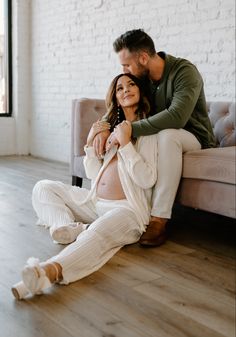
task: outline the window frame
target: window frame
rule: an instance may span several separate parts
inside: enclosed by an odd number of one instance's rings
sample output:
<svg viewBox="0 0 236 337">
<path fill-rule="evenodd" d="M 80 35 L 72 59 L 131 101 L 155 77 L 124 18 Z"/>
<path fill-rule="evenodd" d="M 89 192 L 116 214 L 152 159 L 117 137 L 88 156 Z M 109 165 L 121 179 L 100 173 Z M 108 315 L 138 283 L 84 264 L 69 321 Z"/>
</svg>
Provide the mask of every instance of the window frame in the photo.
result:
<svg viewBox="0 0 236 337">
<path fill-rule="evenodd" d="M 5 91 L 6 93 L 6 112 L 2 113 L 0 113 L 0 117 L 11 117 L 12 115 L 12 1 L 10 0 L 3 0 L 4 4 L 4 18 L 6 18 L 4 26 L 4 36 L 6 36 L 4 46 L 4 53 L 6 53 L 4 64 L 4 71 L 6 75 Z"/>
</svg>

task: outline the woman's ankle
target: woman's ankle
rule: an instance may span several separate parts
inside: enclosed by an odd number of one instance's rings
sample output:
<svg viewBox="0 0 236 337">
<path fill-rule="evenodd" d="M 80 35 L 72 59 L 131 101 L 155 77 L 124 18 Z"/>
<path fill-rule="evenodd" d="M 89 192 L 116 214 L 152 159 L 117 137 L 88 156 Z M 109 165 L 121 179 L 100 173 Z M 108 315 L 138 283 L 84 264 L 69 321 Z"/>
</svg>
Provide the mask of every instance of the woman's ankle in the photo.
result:
<svg viewBox="0 0 236 337">
<path fill-rule="evenodd" d="M 45 271 L 46 275 L 50 281 L 52 283 L 56 283 L 61 281 L 62 279 L 62 268 L 60 264 L 56 262 L 51 262 L 53 263 L 48 263 L 42 264 L 42 267 Z"/>
</svg>

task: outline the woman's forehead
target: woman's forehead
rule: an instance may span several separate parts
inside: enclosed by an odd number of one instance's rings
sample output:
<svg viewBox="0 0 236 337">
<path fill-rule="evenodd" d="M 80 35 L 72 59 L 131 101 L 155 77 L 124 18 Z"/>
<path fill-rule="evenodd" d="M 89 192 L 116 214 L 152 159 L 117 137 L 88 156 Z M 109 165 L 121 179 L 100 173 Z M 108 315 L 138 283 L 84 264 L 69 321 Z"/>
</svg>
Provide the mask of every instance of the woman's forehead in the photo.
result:
<svg viewBox="0 0 236 337">
<path fill-rule="evenodd" d="M 129 76 L 125 75 L 124 75 L 120 77 L 117 82 L 117 85 L 125 83 L 133 82 L 133 81 Z"/>
</svg>

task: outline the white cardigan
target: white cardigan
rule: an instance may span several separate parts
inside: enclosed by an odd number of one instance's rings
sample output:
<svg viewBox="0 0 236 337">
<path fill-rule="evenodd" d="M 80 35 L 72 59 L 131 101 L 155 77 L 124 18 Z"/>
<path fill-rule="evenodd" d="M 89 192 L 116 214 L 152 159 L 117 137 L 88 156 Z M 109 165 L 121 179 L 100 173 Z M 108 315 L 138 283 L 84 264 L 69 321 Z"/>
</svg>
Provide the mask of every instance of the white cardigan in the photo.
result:
<svg viewBox="0 0 236 337">
<path fill-rule="evenodd" d="M 148 224 L 150 216 L 151 204 L 152 188 L 156 181 L 157 177 L 157 135 L 143 136 L 139 137 L 134 145 L 130 142 L 122 148 L 113 147 L 110 151 L 107 152 L 103 160 L 99 160 L 95 154 L 93 147 L 86 147 L 84 148 L 86 155 L 84 159 L 84 166 L 87 177 L 92 180 L 91 191 L 85 201 L 96 197 L 96 189 L 97 183 L 100 178 L 102 173 L 116 153 L 118 158 L 118 173 L 124 193 L 131 209 L 133 209 L 137 217 L 137 220 L 141 230 L 145 230 L 147 224 Z"/>
</svg>

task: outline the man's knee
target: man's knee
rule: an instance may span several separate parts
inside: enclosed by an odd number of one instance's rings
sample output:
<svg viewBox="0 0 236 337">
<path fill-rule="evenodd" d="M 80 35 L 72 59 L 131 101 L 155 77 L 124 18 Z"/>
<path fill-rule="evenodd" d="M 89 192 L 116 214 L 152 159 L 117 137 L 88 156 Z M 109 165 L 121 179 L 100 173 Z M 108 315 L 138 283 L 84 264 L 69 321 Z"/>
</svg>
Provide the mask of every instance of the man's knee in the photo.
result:
<svg viewBox="0 0 236 337">
<path fill-rule="evenodd" d="M 166 129 L 162 130 L 159 132 L 157 137 L 159 138 L 157 139 L 171 139 L 176 138 L 176 137 L 178 134 L 179 130 L 177 129 Z"/>
<path fill-rule="evenodd" d="M 166 129 L 159 132 L 157 137 L 158 141 L 158 146 L 162 146 L 163 145 L 166 147 L 173 145 L 171 144 L 177 145 L 181 147 L 182 147 L 181 142 L 179 136 L 179 130 L 177 129 Z"/>
</svg>

